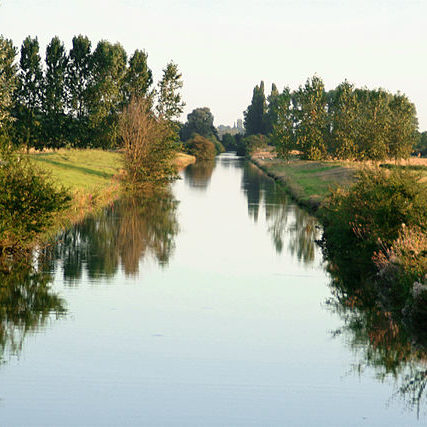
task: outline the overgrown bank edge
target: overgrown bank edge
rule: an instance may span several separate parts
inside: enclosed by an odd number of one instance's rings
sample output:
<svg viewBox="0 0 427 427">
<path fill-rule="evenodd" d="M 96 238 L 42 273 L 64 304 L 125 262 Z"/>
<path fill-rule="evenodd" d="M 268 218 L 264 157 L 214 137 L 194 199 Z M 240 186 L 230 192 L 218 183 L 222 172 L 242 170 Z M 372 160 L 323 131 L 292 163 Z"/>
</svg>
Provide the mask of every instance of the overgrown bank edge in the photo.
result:
<svg viewBox="0 0 427 427">
<path fill-rule="evenodd" d="M 287 163 L 278 159 L 261 159 L 256 155 L 250 159 L 270 176 L 281 182 L 296 200 L 316 213 L 325 228 L 321 246 L 328 262 L 328 269 L 335 284 L 346 295 L 355 296 L 354 300 L 361 302 L 362 294 L 370 295 L 378 308 L 404 320 L 420 334 L 425 335 L 427 323 L 427 184 L 422 178 L 422 174 L 407 167 L 380 168 L 376 167 L 358 169 L 331 162 L 313 162 L 309 164 L 299 161 Z"/>
<path fill-rule="evenodd" d="M 45 178 L 52 188 L 57 188 L 59 192 L 64 191 L 68 199 L 64 209 L 58 209 L 48 218 L 36 224 L 34 219 L 25 223 L 34 222 L 34 226 L 29 229 L 14 230 L 12 225 L 17 222 L 10 218 L 3 218 L 0 222 L 0 234 L 2 238 L 0 242 L 0 249 L 3 254 L 13 254 L 28 250 L 41 241 L 47 241 L 56 235 L 58 231 L 81 221 L 85 216 L 92 214 L 116 201 L 123 193 L 122 180 L 123 176 L 122 163 L 122 154 L 118 152 L 107 151 L 99 149 L 61 149 L 56 151 L 33 154 L 22 160 L 30 161 L 30 168 L 26 167 L 22 170 L 35 169 L 47 174 Z M 195 157 L 182 153 L 177 153 L 174 160 L 175 165 L 179 171 L 195 161 Z M 12 196 L 17 202 L 19 208 L 22 204 L 21 197 L 28 197 L 29 189 L 24 189 L 25 194 L 20 195 L 15 191 Z M 38 217 L 36 206 L 33 214 Z M 8 233 L 8 228 L 12 229 L 14 233 Z M 29 182 L 34 178 L 29 177 Z M 5 202 L 10 205 L 10 200 Z M 48 187 L 45 192 L 49 193 Z"/>
</svg>

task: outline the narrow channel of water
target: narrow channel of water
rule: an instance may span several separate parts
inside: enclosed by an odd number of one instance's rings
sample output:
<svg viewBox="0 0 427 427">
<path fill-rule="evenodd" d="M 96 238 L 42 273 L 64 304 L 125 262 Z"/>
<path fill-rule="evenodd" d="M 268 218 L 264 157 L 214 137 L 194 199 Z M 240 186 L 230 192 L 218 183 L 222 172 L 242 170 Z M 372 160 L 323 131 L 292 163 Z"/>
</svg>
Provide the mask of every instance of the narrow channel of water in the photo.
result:
<svg viewBox="0 0 427 427">
<path fill-rule="evenodd" d="M 183 171 L 183 179 L 173 184 L 171 191 L 153 192 L 139 199 L 125 199 L 61 235 L 59 243 L 38 255 L 36 272 L 17 265 L 15 275 L 2 276 L 0 292 L 0 355 L 0 426 L 93 426 L 97 425 L 180 426 L 342 426 L 377 425 L 398 426 L 423 425 L 426 420 L 424 389 L 426 382 L 426 355 L 413 349 L 388 318 L 356 308 L 333 287 L 315 240 L 322 234 L 315 219 L 297 206 L 254 166 L 230 154 L 223 154 L 215 162 L 194 164 Z"/>
</svg>

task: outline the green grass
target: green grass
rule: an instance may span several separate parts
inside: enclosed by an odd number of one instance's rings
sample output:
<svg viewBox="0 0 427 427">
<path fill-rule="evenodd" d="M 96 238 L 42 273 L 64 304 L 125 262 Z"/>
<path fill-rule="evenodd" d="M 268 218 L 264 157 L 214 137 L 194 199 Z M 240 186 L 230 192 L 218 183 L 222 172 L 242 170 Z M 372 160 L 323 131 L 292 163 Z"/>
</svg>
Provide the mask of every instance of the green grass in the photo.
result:
<svg viewBox="0 0 427 427">
<path fill-rule="evenodd" d="M 339 162 L 321 162 L 293 160 L 288 163 L 277 159 L 258 161 L 268 172 L 282 180 L 293 191 L 291 191 L 300 201 L 308 201 L 319 202 L 330 193 L 331 189 L 343 184 L 351 183 L 353 179 L 354 170 Z"/>
<path fill-rule="evenodd" d="M 70 189 L 72 191 L 81 190 L 89 192 L 98 189 L 109 186 L 111 184 L 113 176 L 117 174 L 121 166 L 121 154 L 113 152 L 93 149 L 89 150 L 62 149 L 51 153 L 31 154 L 31 159 L 36 164 L 50 173 L 56 183 Z"/>
</svg>

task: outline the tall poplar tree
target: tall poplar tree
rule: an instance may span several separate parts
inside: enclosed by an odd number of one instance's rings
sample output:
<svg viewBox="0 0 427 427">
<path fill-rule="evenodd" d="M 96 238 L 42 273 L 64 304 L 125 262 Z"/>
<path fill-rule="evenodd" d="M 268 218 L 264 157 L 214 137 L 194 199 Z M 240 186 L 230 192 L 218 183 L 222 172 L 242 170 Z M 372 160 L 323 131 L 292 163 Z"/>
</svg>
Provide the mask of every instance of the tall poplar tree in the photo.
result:
<svg viewBox="0 0 427 427">
<path fill-rule="evenodd" d="M 265 118 L 267 107 L 264 91 L 264 83 L 262 80 L 260 84 L 254 87 L 251 103 L 247 108 L 247 109 L 244 113 L 244 122 L 246 133 L 246 135 L 264 134 L 266 133 L 265 124 Z"/>
<path fill-rule="evenodd" d="M 41 66 L 41 59 L 39 53 L 39 46 L 38 39 L 28 36 L 23 42 L 21 47 L 20 68 L 18 86 L 16 93 L 16 103 L 14 111 L 14 115 L 17 120 L 15 126 L 17 140 L 28 148 L 32 147 L 38 149 L 42 148 L 43 144 L 41 140 L 41 111 L 43 92 L 43 74 Z"/>
<path fill-rule="evenodd" d="M 66 84 L 65 86 L 68 59 L 65 50 L 64 45 L 58 37 L 54 37 L 46 48 L 46 68 L 43 91 L 44 93 L 43 100 L 44 126 L 44 143 L 49 147 L 58 148 L 64 144 L 66 135 L 64 130 L 65 126 L 65 110 L 67 103 Z"/>
<path fill-rule="evenodd" d="M 267 99 L 268 105 L 264 121 L 265 123 L 265 133 L 270 134 L 273 130 L 274 124 L 277 122 L 278 118 L 279 99 L 280 95 L 276 85 L 273 82 L 271 92 Z"/>
<path fill-rule="evenodd" d="M 8 128 L 11 123 L 11 110 L 13 103 L 13 93 L 16 87 L 17 79 L 17 67 L 14 62 L 17 51 L 11 40 L 6 39 L 2 36 L 0 36 L 0 136 L 8 132 Z"/>
<path fill-rule="evenodd" d="M 89 116 L 92 133 L 91 137 L 93 141 L 94 145 L 105 148 L 109 148 L 116 145 L 118 134 L 117 123 L 118 125 L 118 113 L 123 107 L 124 103 L 122 85 L 126 70 L 127 58 L 126 52 L 119 43 L 113 45 L 107 41 L 101 40 L 93 53 L 93 77 L 89 91 L 90 118 Z"/>
<path fill-rule="evenodd" d="M 389 105 L 391 116 L 389 131 L 388 152 L 388 157 L 397 160 L 402 158 L 407 159 L 411 154 L 418 139 L 418 122 L 416 114 L 416 109 L 413 103 L 412 104 L 404 94 L 396 93 L 391 100 Z"/>
<path fill-rule="evenodd" d="M 358 156 L 357 133 L 357 115 L 359 110 L 358 101 L 354 91 L 354 86 L 345 80 L 335 90 L 330 92 L 328 107 L 328 111 L 330 123 L 330 131 L 329 150 L 333 156 L 342 159 L 353 159 Z"/>
<path fill-rule="evenodd" d="M 292 95 L 289 88 L 287 86 L 280 95 L 275 99 L 275 120 L 272 126 L 272 141 L 276 148 L 277 153 L 281 158 L 288 159 L 291 151 L 295 148 L 294 125 L 294 120 L 292 106 Z"/>
<path fill-rule="evenodd" d="M 129 61 L 128 67 L 124 78 L 123 87 L 125 102 L 129 102 L 132 97 L 140 98 L 148 96 L 149 89 L 153 82 L 152 72 L 148 66 L 147 61 L 148 56 L 145 51 L 135 50 Z"/>
<path fill-rule="evenodd" d="M 310 160 L 317 160 L 325 158 L 327 153 L 328 123 L 326 104 L 326 96 L 323 82 L 319 77 L 315 76 L 311 79 L 307 80 L 305 86 L 300 86 L 294 97 L 296 124 L 296 144 L 298 149 L 302 151 L 304 158 Z"/>
</svg>

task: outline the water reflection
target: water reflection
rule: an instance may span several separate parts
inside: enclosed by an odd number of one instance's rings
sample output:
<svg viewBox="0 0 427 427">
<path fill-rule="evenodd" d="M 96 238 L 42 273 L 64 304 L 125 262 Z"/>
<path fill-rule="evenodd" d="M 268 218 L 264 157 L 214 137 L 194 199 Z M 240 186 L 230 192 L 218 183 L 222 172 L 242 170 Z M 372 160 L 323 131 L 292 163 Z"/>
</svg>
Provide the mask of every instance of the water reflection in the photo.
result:
<svg viewBox="0 0 427 427">
<path fill-rule="evenodd" d="M 286 242 L 289 250 L 292 255 L 305 264 L 310 264 L 315 260 L 316 248 L 316 242 L 320 237 L 321 233 L 317 221 L 314 217 L 304 210 L 295 205 L 284 191 L 271 179 L 267 178 L 265 174 L 252 164 L 247 163 L 243 169 L 242 187 L 247 198 L 249 216 L 257 223 L 259 217 L 260 209 L 265 210 L 265 217 L 268 227 L 268 232 L 271 236 L 276 252 L 280 254 L 283 250 Z"/>
<path fill-rule="evenodd" d="M 176 216 L 177 202 L 172 196 L 169 189 L 162 188 L 148 190 L 141 194 L 125 197 L 109 208 L 104 209 L 101 213 L 93 217 L 89 217 L 79 224 L 61 234 L 56 245 L 45 252 L 46 258 L 50 260 L 50 270 L 53 271 L 57 262 L 61 261 L 64 279 L 68 284 L 79 280 L 85 271 L 90 279 L 105 277 L 109 278 L 113 277 L 121 266 L 127 276 L 136 276 L 139 271 L 139 263 L 144 258 L 150 256 L 157 260 L 160 265 L 167 265 L 174 248 L 174 241 L 178 231 L 178 225 Z"/>
<path fill-rule="evenodd" d="M 56 318 L 65 314 L 65 302 L 55 293 L 51 289 L 52 276 L 44 271 L 42 267 L 37 268 L 31 261 L 25 259 L 10 264 L 2 262 L 0 266 L 0 362 L 10 356 L 19 354 L 22 349 L 25 338 L 28 333 L 32 333 L 45 326 L 50 318 Z"/>
<path fill-rule="evenodd" d="M 206 191 L 209 185 L 211 178 L 213 172 L 215 167 L 215 160 L 210 160 L 208 161 L 198 161 L 193 164 L 188 166 L 184 171 L 184 175 L 186 183 L 191 187 L 204 191 Z"/>
<path fill-rule="evenodd" d="M 356 361 L 351 369 L 359 376 L 368 369 L 373 369 L 378 380 L 384 382 L 390 378 L 395 384 L 395 392 L 390 399 L 403 399 L 408 409 L 415 411 L 418 417 L 427 402 L 426 388 L 427 384 L 427 347 L 425 342 L 419 340 L 407 326 L 389 312 L 387 312 L 376 302 L 371 290 L 367 287 L 362 288 L 347 287 L 336 273 L 333 277 L 331 286 L 333 297 L 327 301 L 327 306 L 342 319 L 343 325 L 332 333 L 333 337 L 343 336 L 348 346 L 352 349 Z"/>
</svg>

